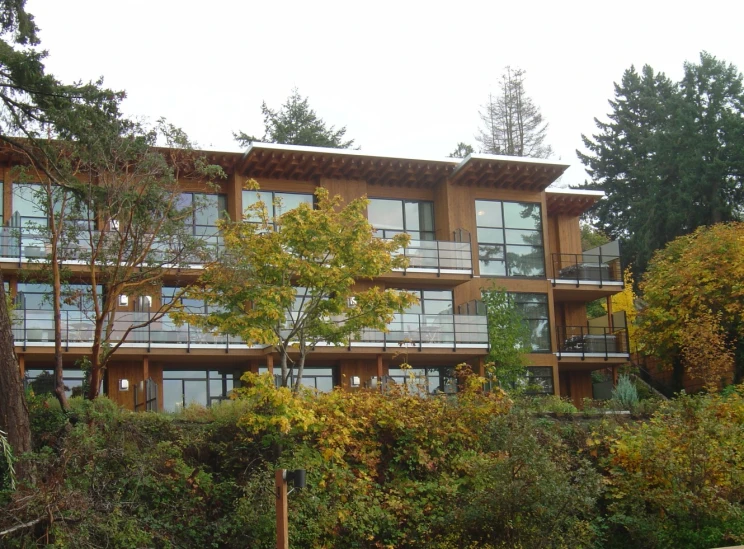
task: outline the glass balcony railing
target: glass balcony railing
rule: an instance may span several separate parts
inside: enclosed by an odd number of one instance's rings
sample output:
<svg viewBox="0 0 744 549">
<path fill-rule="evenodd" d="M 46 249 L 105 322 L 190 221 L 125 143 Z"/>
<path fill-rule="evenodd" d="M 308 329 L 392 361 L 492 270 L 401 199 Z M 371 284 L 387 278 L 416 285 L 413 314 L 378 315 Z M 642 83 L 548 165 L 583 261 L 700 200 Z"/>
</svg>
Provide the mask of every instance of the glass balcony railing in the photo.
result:
<svg viewBox="0 0 744 549">
<path fill-rule="evenodd" d="M 0 261 L 16 262 L 20 264 L 45 260 L 51 252 L 51 246 L 49 242 L 49 236 L 36 229 L 32 229 L 12 227 L 0 227 Z M 191 264 L 198 265 L 219 256 L 223 248 L 222 238 L 216 234 L 209 236 L 193 236 L 203 241 L 204 246 L 199 256 L 185 256 L 182 252 L 183 243 L 156 239 L 151 245 L 148 261 L 156 264 L 176 258 L 180 264 Z M 59 248 L 58 255 L 61 261 L 70 263 L 90 261 L 91 251 L 89 234 L 85 232 L 83 238 L 78 238 L 73 242 L 67 242 Z M 109 251 L 118 251 L 120 244 L 113 241 L 108 247 Z M 97 240 L 100 233 L 94 231 L 93 240 Z"/>
<path fill-rule="evenodd" d="M 625 358 L 629 357 L 629 346 L 628 333 L 626 327 L 566 326 L 556 326 L 559 360 L 563 355 L 584 357 Z"/>
<path fill-rule="evenodd" d="M 434 241 L 434 234 L 429 232 L 409 232 L 411 239 L 408 246 L 397 253 L 409 259 L 409 264 L 405 271 L 418 272 L 430 272 L 452 274 L 472 274 L 473 266 L 471 244 L 467 242 Z M 376 235 L 381 238 L 389 238 L 403 232 L 394 230 L 377 230 Z"/>
<path fill-rule="evenodd" d="M 411 347 L 487 347 L 488 339 L 486 318 L 481 316 L 398 314 L 389 325 L 389 331 L 365 330 L 350 343 L 354 346 Z M 124 345 L 132 345 L 140 347 L 190 347 L 194 346 L 228 349 L 233 346 L 246 346 L 243 341 L 235 336 L 206 333 L 188 324 L 177 326 L 166 316 L 144 327 L 131 331 L 126 337 Z M 54 342 L 54 324 L 52 311 L 45 310 L 15 309 L 14 314 L 13 331 L 16 345 L 25 347 L 32 346 L 47 346 Z M 93 342 L 95 324 L 84 311 L 62 311 L 62 341 L 64 347 L 83 347 Z M 120 341 L 130 327 L 147 321 L 153 314 L 145 312 L 125 312 L 116 314 L 111 340 Z"/>
<path fill-rule="evenodd" d="M 582 284 L 597 284 L 601 286 L 606 283 L 610 283 L 614 285 L 618 283 L 622 284 L 623 280 L 618 242 L 612 242 L 578 254 L 558 253 L 552 253 L 552 264 L 553 284 L 555 285 L 560 282 L 574 282 L 578 287 Z"/>
</svg>

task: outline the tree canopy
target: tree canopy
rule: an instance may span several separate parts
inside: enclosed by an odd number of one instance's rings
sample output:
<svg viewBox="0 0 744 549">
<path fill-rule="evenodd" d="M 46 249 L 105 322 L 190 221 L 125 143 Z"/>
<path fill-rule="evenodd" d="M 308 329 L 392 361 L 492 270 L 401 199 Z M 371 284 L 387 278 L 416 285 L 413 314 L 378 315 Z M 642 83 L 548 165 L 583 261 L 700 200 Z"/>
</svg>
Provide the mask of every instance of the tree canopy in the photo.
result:
<svg viewBox="0 0 744 549">
<path fill-rule="evenodd" d="M 270 217 L 262 200 L 249 208 L 242 222 L 220 222 L 225 248 L 219 261 L 205 268 L 199 284 L 188 292 L 189 297 L 204 300 L 213 312 L 207 315 L 192 315 L 183 310 L 173 316 L 205 329 L 240 337 L 247 343 L 273 346 L 281 355 L 282 386 L 290 385 L 294 378 L 294 389 L 298 391 L 302 378 L 305 358 L 319 343 L 347 345 L 351 338 L 366 329 L 385 330 L 395 314 L 415 303 L 416 297 L 409 292 L 373 287 L 365 289 L 356 284 L 407 265 L 407 259 L 397 252 L 408 243 L 409 235 L 399 234 L 388 240 L 375 237 L 373 228 L 366 218 L 367 199 L 356 199 L 343 206 L 339 197 L 330 198 L 326 189 L 320 188 L 316 191 L 316 207 L 303 203 L 276 218 Z M 292 375 L 290 354 L 298 355 L 296 375 Z"/>
<path fill-rule="evenodd" d="M 501 78 L 497 95 L 489 95 L 488 101 L 479 113 L 482 125 L 476 138 L 485 153 L 524 157 L 547 158 L 552 154 L 552 148 L 545 143 L 548 125 L 544 120 L 539 108 L 525 92 L 525 71 L 519 68 L 513 69 L 507 66 Z"/>
<path fill-rule="evenodd" d="M 741 380 L 744 369 L 744 222 L 735 222 L 702 227 L 692 234 L 677 238 L 654 255 L 641 285 L 645 307 L 640 314 L 639 345 L 641 351 L 658 357 L 666 367 L 681 369 L 694 378 L 703 379 L 707 385 L 717 386 L 722 381 Z"/>
<path fill-rule="evenodd" d="M 309 104 L 308 97 L 302 97 L 295 87 L 287 100 L 278 111 L 270 108 L 263 101 L 262 110 L 264 118 L 264 135 L 260 139 L 241 131 L 233 135 L 242 146 L 246 146 L 255 141 L 274 143 L 346 149 L 353 147 L 354 139 L 345 140 L 346 126 L 336 129 L 332 124 L 329 128 L 325 121 L 316 114 Z"/>
<path fill-rule="evenodd" d="M 582 136 L 588 153 L 576 151 L 591 178 L 587 188 L 604 190 L 608 198 L 599 202 L 591 213 L 595 218 L 596 227 L 612 238 L 621 240 L 624 263 L 632 263 L 636 277 L 644 271 L 654 251 L 676 237 L 689 233 L 699 226 L 741 218 L 744 199 L 744 94 L 741 75 L 735 67 L 703 52 L 699 64 L 685 63 L 683 79 L 677 83 L 646 65 L 639 74 L 633 66 L 625 72 L 620 83 L 616 85 L 608 123 L 594 119 L 600 132 L 590 137 Z"/>
</svg>

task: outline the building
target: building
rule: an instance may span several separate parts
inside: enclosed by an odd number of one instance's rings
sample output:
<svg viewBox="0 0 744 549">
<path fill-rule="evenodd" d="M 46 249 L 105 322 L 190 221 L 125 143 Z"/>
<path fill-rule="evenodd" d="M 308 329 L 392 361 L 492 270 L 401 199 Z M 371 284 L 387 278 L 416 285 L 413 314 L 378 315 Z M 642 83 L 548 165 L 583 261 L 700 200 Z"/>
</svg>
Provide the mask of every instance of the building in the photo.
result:
<svg viewBox="0 0 744 549">
<path fill-rule="evenodd" d="M 216 189 L 189 182 L 183 192 L 206 201 L 208 211 L 193 222 L 196 235 L 224 212 L 237 220 L 256 193 L 242 189 L 247 178 L 258 180 L 264 200 L 281 195 L 285 207 L 311 200 L 318 185 L 349 200 L 366 194 L 371 199 L 367 214 L 381 238 L 402 230 L 412 235 L 409 268 L 380 277 L 375 284 L 418 291 L 421 305 L 396 317 L 388 333 L 366 333 L 349 347 L 323 347 L 308 356 L 304 383 L 324 391 L 339 385 L 350 391 L 389 379 L 404 383 L 407 375 L 397 367 L 404 359 L 421 372 L 432 390 L 452 391 L 451 368 L 465 361 L 482 372 L 488 346 L 485 318 L 480 301 L 481 290 L 495 282 L 513 295 L 514 301 L 523 311 L 531 330 L 530 378 L 545 393 L 568 396 L 578 404 L 592 393 L 590 371 L 626 363 L 629 357 L 623 318 L 613 315 L 587 323 L 586 302 L 609 297 L 623 288 L 618 249 L 614 243 L 582 253 L 578 217 L 603 196 L 600 192 L 548 189 L 568 165 L 542 160 L 474 154 L 464 159 L 425 159 L 378 156 L 355 151 L 256 143 L 245 152 L 204 151 L 211 162 L 222 165 L 229 177 Z M 244 372 L 272 370 L 274 357 L 267 349 L 177 326 L 166 318 L 130 336 L 115 355 L 105 375 L 104 393 L 127 408 L 157 407 L 171 411 L 193 400 L 206 404 L 225 398 Z M 25 221 L 43 221 L 24 184 L 15 183 L 7 165 L 2 180 L 0 260 L 11 295 L 16 298 L 16 351 L 28 380 L 51 368 L 53 341 L 51 304 L 43 300 L 49 289 L 23 280 L 19 272 L 44 253 L 44 244 L 23 231 Z M 72 365 L 90 349 L 90 325 L 82 312 L 73 308 L 62 313 L 67 384 L 72 387 L 81 383 L 83 375 Z M 119 315 L 144 314 L 174 291 L 166 285 L 160 295 L 120 300 Z M 188 303 L 197 310 L 204 304 Z"/>
</svg>

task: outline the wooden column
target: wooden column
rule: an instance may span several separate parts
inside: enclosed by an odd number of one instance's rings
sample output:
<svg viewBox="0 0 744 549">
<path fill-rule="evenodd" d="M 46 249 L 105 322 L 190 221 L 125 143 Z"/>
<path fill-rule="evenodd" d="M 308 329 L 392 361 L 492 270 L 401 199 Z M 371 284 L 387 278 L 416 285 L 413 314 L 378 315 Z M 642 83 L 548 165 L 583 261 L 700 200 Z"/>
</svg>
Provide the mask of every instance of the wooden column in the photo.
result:
<svg viewBox="0 0 744 549">
<path fill-rule="evenodd" d="M 274 375 L 274 372 L 273 355 L 269 354 L 266 357 L 267 368 L 270 374 Z"/>
<path fill-rule="evenodd" d="M 485 377 L 485 364 L 484 357 L 478 357 L 477 375 L 481 377 Z"/>
<path fill-rule="evenodd" d="M 380 353 L 377 356 L 377 378 L 378 376 L 380 383 L 383 376 L 383 357 Z"/>
<path fill-rule="evenodd" d="M 276 507 L 276 529 L 277 541 L 276 545 L 277 549 L 289 549 L 288 530 L 288 524 L 287 485 L 284 478 L 286 470 L 280 469 L 275 471 Z"/>
<path fill-rule="evenodd" d="M 25 376 L 25 355 L 21 354 L 17 356 L 20 373 L 21 378 L 22 380 Z"/>
<path fill-rule="evenodd" d="M 146 383 L 150 376 L 149 371 L 149 356 L 144 356 L 143 359 L 143 379 Z"/>
</svg>

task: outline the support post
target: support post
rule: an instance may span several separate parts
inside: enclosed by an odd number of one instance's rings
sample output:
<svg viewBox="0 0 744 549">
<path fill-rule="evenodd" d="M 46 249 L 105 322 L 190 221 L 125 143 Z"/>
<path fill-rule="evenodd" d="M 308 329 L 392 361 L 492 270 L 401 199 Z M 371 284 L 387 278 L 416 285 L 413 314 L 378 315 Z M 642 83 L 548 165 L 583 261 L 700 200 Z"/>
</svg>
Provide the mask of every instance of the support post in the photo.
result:
<svg viewBox="0 0 744 549">
<path fill-rule="evenodd" d="M 266 354 L 266 359 L 268 372 L 272 375 L 274 375 L 274 369 L 273 356 L 272 354 L 268 354 L 267 356 Z"/>
<path fill-rule="evenodd" d="M 288 523 L 287 486 L 285 478 L 286 470 L 280 469 L 275 471 L 276 505 L 276 527 L 277 541 L 276 545 L 277 549 L 289 549 L 288 528 Z"/>
</svg>

